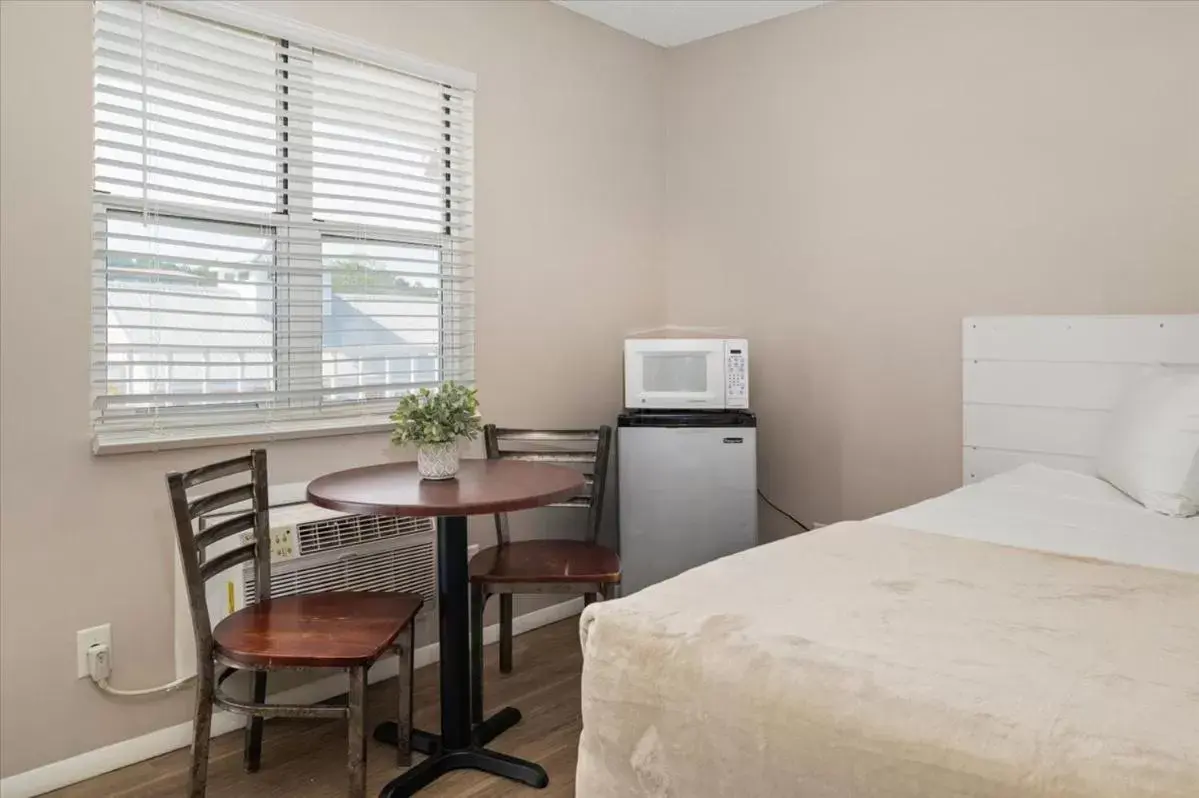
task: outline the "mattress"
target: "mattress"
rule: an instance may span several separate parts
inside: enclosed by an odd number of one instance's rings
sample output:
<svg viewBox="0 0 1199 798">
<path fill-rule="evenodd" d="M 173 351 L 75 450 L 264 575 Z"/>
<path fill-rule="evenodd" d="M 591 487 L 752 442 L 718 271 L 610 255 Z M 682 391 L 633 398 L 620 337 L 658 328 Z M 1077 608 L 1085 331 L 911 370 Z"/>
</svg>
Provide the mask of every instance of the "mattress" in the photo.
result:
<svg viewBox="0 0 1199 798">
<path fill-rule="evenodd" d="M 872 519 L 892 526 L 1023 547 L 1036 550 L 1195 573 L 1199 573 L 1199 516 L 1186 518 L 1170 517 L 1145 510 L 1140 504 L 1098 477 L 1028 463 L 1011 471 Z"/>
<path fill-rule="evenodd" d="M 719 560 L 617 601 L 594 604 L 583 613 L 583 723 L 576 786 L 578 797 L 905 798 L 948 796 L 1178 797 L 1199 795 L 1199 577 L 1192 573 L 1100 558 L 1095 552 L 1119 549 L 1124 559 L 1154 557 L 1103 538 L 1120 535 L 1098 513 L 1077 512 L 1086 503 L 1121 505 L 1121 497 L 1099 492 L 1093 479 L 1025 471 L 872 521 L 838 524 Z M 1124 535 L 1152 527 L 1183 552 L 1163 557 L 1171 566 L 1188 557 L 1187 522 L 1160 524 L 1143 509 L 1129 516 Z M 1009 544 L 1029 536 L 989 517 L 1011 511 L 1010 524 L 1040 524 L 1038 551 Z M 1025 515 L 1013 510 L 1010 496 L 1024 495 Z M 1058 539 L 1046 549 L 1044 533 L 1053 528 Z M 970 534 L 946 533 L 965 524 Z"/>
</svg>

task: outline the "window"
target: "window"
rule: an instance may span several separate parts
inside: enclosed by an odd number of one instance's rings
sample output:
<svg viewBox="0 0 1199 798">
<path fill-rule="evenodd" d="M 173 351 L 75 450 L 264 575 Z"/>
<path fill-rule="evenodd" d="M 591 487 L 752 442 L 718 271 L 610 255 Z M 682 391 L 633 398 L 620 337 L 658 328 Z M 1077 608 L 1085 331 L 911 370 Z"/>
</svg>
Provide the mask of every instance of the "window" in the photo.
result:
<svg viewBox="0 0 1199 798">
<path fill-rule="evenodd" d="M 95 19 L 95 97 L 92 417 L 96 452 L 362 429 L 383 425 L 400 394 L 447 379 L 473 382 L 472 189 L 472 97 L 470 76 L 382 52 L 317 31 L 228 6 L 128 0 L 97 0 Z"/>
</svg>

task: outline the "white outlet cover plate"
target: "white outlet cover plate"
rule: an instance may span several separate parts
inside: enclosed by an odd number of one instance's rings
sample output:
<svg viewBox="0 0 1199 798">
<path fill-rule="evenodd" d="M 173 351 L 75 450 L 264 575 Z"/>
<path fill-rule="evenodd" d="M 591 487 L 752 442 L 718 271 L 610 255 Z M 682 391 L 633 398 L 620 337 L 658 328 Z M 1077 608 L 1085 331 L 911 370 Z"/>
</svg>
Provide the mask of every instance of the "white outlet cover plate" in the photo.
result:
<svg viewBox="0 0 1199 798">
<path fill-rule="evenodd" d="M 112 656 L 111 633 L 111 624 L 104 624 L 99 626 L 77 631 L 77 678 L 85 678 L 89 676 L 87 651 L 91 646 L 101 644 L 109 646 L 110 661 Z"/>
</svg>

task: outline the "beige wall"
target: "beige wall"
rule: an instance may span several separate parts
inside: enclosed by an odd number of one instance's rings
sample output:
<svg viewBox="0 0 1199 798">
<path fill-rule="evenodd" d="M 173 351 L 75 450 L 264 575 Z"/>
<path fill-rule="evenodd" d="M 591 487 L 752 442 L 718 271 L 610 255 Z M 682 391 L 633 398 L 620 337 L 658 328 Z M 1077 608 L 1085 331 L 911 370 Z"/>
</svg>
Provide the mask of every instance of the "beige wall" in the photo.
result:
<svg viewBox="0 0 1199 798">
<path fill-rule="evenodd" d="M 162 474 L 230 454 L 228 449 L 93 458 L 89 451 L 88 412 L 91 17 L 87 2 L 4 2 L 0 4 L 1 106 L 0 229 L 0 365 L 0 489 L 0 774 L 8 775 L 183 721 L 189 717 L 190 697 L 120 702 L 106 699 L 75 675 L 75 631 L 104 621 L 113 623 L 115 680 L 122 685 L 144 685 L 172 678 L 172 539 Z M 625 331 L 651 325 L 664 315 L 661 286 L 654 283 L 662 194 L 660 125 L 663 51 L 546 3 L 397 3 L 293 2 L 262 5 L 339 32 L 477 73 L 478 382 L 485 415 L 515 424 L 592 425 L 615 416 L 618 406 L 620 341 Z M 381 459 L 386 437 L 378 435 L 270 445 L 273 481 L 303 481 L 326 471 Z"/>
<path fill-rule="evenodd" d="M 761 485 L 776 501 L 804 519 L 826 522 L 877 513 L 960 485 L 960 319 L 971 314 L 1199 312 L 1199 4 L 1179 2 L 842 2 L 782 18 L 670 51 L 668 60 L 667 205 L 670 322 L 741 326 L 752 342 L 751 400 L 761 416 Z M 763 510 L 764 532 L 773 538 L 794 531 L 771 511 Z"/>
</svg>

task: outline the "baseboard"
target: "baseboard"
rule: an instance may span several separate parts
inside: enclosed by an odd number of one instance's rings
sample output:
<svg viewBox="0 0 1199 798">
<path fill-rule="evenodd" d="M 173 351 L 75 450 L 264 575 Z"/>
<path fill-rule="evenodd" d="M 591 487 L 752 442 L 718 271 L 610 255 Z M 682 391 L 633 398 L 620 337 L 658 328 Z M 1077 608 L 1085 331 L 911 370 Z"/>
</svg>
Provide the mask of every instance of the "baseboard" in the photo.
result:
<svg viewBox="0 0 1199 798">
<path fill-rule="evenodd" d="M 0 798 L 31 798 L 190 745 L 193 724 L 189 721 L 110 745 L 21 773 L 0 779 Z M 283 703 L 315 703 L 346 692 L 345 675 L 335 674 L 280 693 L 274 698 Z M 518 635 L 579 614 L 583 606 L 583 598 L 577 598 L 517 616 L 513 620 L 514 634 Z M 213 715 L 212 732 L 213 737 L 242 729 L 245 717 L 226 712 L 218 712 Z M 397 672 L 396 659 L 391 657 L 377 662 L 369 674 L 369 682 L 373 683 L 394 677 Z M 436 643 L 418 648 L 414 653 L 414 665 L 419 668 L 439 661 Z M 484 628 L 484 643 L 491 644 L 498 640 L 498 624 Z"/>
</svg>

